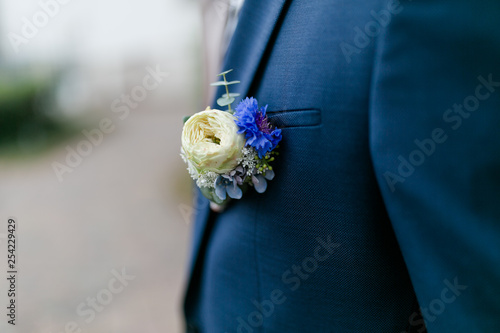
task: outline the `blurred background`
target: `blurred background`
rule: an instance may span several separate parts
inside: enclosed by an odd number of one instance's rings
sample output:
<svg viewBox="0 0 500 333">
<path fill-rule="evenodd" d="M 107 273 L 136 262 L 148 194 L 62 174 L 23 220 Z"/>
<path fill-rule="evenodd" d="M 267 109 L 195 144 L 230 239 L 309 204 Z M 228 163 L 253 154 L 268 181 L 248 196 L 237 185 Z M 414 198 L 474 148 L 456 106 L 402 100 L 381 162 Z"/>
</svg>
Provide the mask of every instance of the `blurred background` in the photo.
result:
<svg viewBox="0 0 500 333">
<path fill-rule="evenodd" d="M 121 332 L 182 332 L 181 302 L 185 284 L 190 236 L 191 200 L 191 183 L 179 154 L 183 116 L 199 111 L 201 106 L 201 15 L 199 2 L 194 0 L 0 0 L 0 269 L 0 319 L 0 332 Z M 13 216 L 17 222 L 17 309 L 16 326 L 8 325 L 6 314 L 8 282 L 5 277 L 7 269 L 7 219 Z"/>
</svg>

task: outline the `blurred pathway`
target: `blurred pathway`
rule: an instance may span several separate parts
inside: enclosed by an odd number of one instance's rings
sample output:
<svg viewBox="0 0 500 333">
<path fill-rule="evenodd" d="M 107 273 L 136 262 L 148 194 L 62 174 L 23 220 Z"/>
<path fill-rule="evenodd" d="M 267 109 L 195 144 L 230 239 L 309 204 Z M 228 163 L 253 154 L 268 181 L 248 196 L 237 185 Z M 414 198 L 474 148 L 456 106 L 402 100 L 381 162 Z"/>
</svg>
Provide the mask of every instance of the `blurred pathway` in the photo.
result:
<svg viewBox="0 0 500 333">
<path fill-rule="evenodd" d="M 52 161 L 64 162 L 67 144 L 74 148 L 84 137 L 79 135 L 42 156 L 26 160 L 0 161 L 0 233 L 5 233 L 7 217 L 15 216 L 19 224 L 19 266 L 18 325 L 15 331 L 6 326 L 4 318 L 0 323 L 0 332 L 65 332 L 65 325 L 75 325 L 84 332 L 109 333 L 181 332 L 180 306 L 185 274 L 190 229 L 179 209 L 179 205 L 190 206 L 190 181 L 179 154 L 182 116 L 196 111 L 196 100 L 190 101 L 185 91 L 193 91 L 193 79 L 197 74 L 190 63 L 171 63 L 170 75 L 159 90 L 152 92 L 151 99 L 163 101 L 163 107 L 143 105 L 122 121 L 108 110 L 103 110 L 103 116 L 112 118 L 116 127 L 71 174 L 64 174 L 64 182 L 59 182 L 51 166 Z M 0 284 L 0 304 L 4 310 L 6 282 L 2 277 Z M 5 272 L 5 239 L 0 248 L 0 268 Z M 115 278 L 123 272 L 130 278 L 123 283 Z M 92 307 L 92 299 L 97 299 L 97 305 Z M 6 318 L 3 309 L 0 317 Z"/>
</svg>

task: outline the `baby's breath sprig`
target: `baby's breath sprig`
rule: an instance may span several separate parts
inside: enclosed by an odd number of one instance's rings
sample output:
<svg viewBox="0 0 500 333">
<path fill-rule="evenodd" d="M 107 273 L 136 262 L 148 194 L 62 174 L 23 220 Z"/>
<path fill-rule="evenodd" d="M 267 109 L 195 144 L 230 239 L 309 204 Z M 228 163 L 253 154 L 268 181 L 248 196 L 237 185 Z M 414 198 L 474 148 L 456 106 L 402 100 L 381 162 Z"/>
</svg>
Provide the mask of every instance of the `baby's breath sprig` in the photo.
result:
<svg viewBox="0 0 500 333">
<path fill-rule="evenodd" d="M 221 76 L 223 77 L 223 81 L 219 81 L 214 83 L 211 83 L 211 86 L 225 86 L 226 94 L 223 94 L 222 97 L 217 99 L 217 104 L 222 107 L 227 106 L 228 108 L 227 112 L 234 113 L 234 112 L 231 107 L 231 104 L 235 101 L 235 97 L 237 97 L 241 95 L 237 93 L 229 93 L 229 89 L 228 86 L 231 85 L 240 83 L 240 81 L 227 81 L 226 76 L 229 73 L 233 71 L 233 69 L 229 70 L 221 73 L 216 76 Z"/>
</svg>

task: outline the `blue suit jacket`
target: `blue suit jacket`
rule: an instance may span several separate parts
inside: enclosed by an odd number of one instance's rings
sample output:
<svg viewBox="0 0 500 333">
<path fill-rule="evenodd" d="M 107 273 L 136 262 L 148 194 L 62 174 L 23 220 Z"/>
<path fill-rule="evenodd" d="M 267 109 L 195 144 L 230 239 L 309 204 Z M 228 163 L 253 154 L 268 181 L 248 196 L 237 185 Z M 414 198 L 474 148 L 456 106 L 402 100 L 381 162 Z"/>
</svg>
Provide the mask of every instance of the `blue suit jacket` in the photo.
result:
<svg viewBox="0 0 500 333">
<path fill-rule="evenodd" d="M 184 308 L 190 332 L 382 332 L 425 331 L 424 320 L 429 332 L 500 332 L 500 23 L 500 2 L 496 0 L 475 2 L 464 0 L 381 1 L 377 0 L 246 0 L 223 69 L 235 68 L 229 77 L 243 82 L 234 88 L 244 96 L 255 96 L 261 104 L 269 104 L 269 116 L 283 131 L 279 160 L 275 164 L 276 177 L 262 196 L 249 190 L 241 200 L 233 201 L 222 214 L 210 213 L 206 199 L 199 197 L 195 220 L 191 272 Z M 417 315 L 420 306 L 424 319 Z"/>
</svg>

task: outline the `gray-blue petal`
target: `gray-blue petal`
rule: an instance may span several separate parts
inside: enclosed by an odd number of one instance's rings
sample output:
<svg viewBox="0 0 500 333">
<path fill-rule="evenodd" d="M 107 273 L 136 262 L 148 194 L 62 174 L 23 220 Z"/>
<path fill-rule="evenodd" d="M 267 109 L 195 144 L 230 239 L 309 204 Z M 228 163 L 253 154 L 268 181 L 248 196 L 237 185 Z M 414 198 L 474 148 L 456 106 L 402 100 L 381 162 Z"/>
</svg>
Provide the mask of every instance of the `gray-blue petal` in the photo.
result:
<svg viewBox="0 0 500 333">
<path fill-rule="evenodd" d="M 221 184 L 223 180 L 222 176 L 220 175 L 216 178 L 215 182 L 215 186 L 217 186 Z"/>
<path fill-rule="evenodd" d="M 226 191 L 227 189 L 227 193 L 229 196 L 230 197 L 234 199 L 241 199 L 242 195 L 242 191 L 234 182 L 234 186 L 232 185 L 227 186 Z"/>
<path fill-rule="evenodd" d="M 260 175 L 255 176 L 258 180 L 258 182 L 254 182 L 254 186 L 257 192 L 259 193 L 263 193 L 266 191 L 267 187 L 267 183 L 265 179 L 262 175 L 258 174 Z"/>
<path fill-rule="evenodd" d="M 215 192 L 218 197 L 222 200 L 225 200 L 226 198 L 226 187 L 221 185 L 215 187 Z"/>
<path fill-rule="evenodd" d="M 268 180 L 272 180 L 275 176 L 275 174 L 273 170 L 267 170 L 265 171 L 265 175 L 264 177 Z"/>
</svg>

